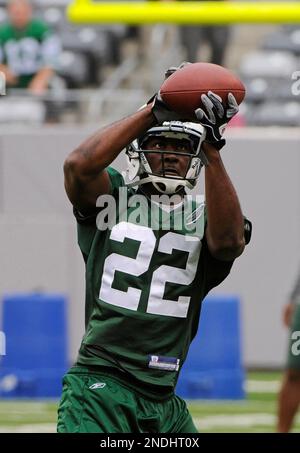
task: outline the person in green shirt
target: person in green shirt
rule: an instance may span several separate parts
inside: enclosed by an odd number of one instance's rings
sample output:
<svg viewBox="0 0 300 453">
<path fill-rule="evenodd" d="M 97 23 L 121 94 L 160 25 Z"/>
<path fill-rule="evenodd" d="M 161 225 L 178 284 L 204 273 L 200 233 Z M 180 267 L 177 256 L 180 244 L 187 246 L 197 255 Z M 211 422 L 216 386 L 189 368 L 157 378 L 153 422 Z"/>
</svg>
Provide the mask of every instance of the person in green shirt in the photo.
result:
<svg viewBox="0 0 300 453">
<path fill-rule="evenodd" d="M 63 392 L 58 412 L 58 432 L 139 433 L 193 433 L 197 431 L 184 401 L 175 394 L 176 383 L 191 342 L 197 332 L 202 300 L 211 289 L 221 283 L 229 273 L 234 261 L 243 251 L 246 243 L 250 240 L 251 224 L 243 217 L 236 192 L 223 165 L 219 150 L 224 144 L 221 133 L 229 120 L 239 109 L 232 94 L 226 104 L 217 96 L 210 92 L 205 97 L 206 109 L 196 109 L 199 122 L 186 121 L 167 107 L 158 94 L 137 112 L 102 129 L 86 140 L 66 158 L 64 166 L 66 192 L 73 206 L 78 230 L 78 241 L 86 267 L 85 331 L 76 363 L 64 377 Z M 206 202 L 202 197 L 191 199 L 184 190 L 195 187 L 203 164 L 205 168 Z M 125 147 L 129 167 L 124 175 L 109 166 Z M 179 68 L 172 68 L 167 71 L 167 77 Z"/>
<path fill-rule="evenodd" d="M 298 410 L 300 402 L 300 271 L 296 280 L 289 298 L 289 302 L 284 306 L 283 319 L 284 325 L 289 328 L 290 338 L 288 348 L 286 370 L 285 370 L 278 400 L 278 409 L 277 432 L 288 432 L 291 430 L 295 416 Z"/>
<path fill-rule="evenodd" d="M 6 85 L 9 88 L 20 88 L 27 89 L 34 94 L 43 94 L 48 87 L 50 81 L 53 76 L 55 67 L 60 50 L 60 44 L 58 39 L 51 31 L 45 23 L 32 17 L 32 8 L 28 0 L 11 0 L 8 5 L 9 22 L 0 27 L 0 71 L 5 75 Z"/>
</svg>

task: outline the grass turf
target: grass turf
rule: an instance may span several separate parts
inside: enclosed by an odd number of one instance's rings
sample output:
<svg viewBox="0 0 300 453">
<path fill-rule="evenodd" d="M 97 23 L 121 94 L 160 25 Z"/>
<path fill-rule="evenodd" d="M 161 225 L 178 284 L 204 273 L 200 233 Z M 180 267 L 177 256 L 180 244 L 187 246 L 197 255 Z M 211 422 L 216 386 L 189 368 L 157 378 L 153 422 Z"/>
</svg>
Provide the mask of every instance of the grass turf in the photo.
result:
<svg viewBox="0 0 300 453">
<path fill-rule="evenodd" d="M 188 401 L 188 405 L 196 425 L 200 432 L 218 433 L 228 432 L 275 432 L 277 401 L 277 390 L 281 377 L 281 373 L 252 372 L 247 375 L 247 385 L 256 391 L 248 390 L 246 399 L 241 401 L 211 401 L 207 400 L 197 401 Z M 55 432 L 57 402 L 31 401 L 0 400 L 0 432 Z M 300 416 L 297 416 L 293 432 L 300 432 Z M 263 392 L 264 383 L 272 384 L 268 390 Z"/>
</svg>

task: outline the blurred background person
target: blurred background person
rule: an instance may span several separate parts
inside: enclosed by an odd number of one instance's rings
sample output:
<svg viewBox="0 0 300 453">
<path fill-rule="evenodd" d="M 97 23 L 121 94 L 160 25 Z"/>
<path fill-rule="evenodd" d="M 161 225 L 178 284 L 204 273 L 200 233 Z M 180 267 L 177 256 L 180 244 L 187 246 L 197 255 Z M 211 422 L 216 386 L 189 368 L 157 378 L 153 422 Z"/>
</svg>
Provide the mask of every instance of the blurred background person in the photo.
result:
<svg viewBox="0 0 300 453">
<path fill-rule="evenodd" d="M 0 69 L 4 74 L 6 78 L 6 84 L 8 88 L 19 88 L 28 89 L 31 93 L 39 95 L 45 93 L 54 74 L 54 70 L 60 50 L 60 44 L 58 39 L 51 31 L 48 25 L 41 20 L 33 18 L 33 12 L 31 4 L 28 0 L 11 0 L 7 5 L 9 21 L 0 27 Z"/>
<path fill-rule="evenodd" d="M 185 49 L 186 55 L 185 57 L 187 61 L 194 62 L 199 61 L 199 53 L 203 46 L 203 44 L 207 44 L 209 47 L 210 55 L 208 59 L 209 62 L 220 65 L 225 65 L 226 51 L 229 43 L 230 35 L 230 28 L 225 25 L 200 25 L 186 26 L 180 27 L 180 35 L 182 44 Z M 225 0 L 216 0 L 220 2 Z M 178 0 L 181 1 L 189 1 L 187 0 Z"/>
<path fill-rule="evenodd" d="M 288 356 L 287 364 L 283 379 L 282 386 L 279 395 L 278 418 L 278 424 L 277 428 L 278 432 L 289 432 L 291 428 L 300 403 L 300 349 L 298 352 L 295 347 L 293 348 L 296 338 L 292 338 L 292 334 L 297 331 L 300 332 L 300 271 L 299 269 L 298 277 L 290 297 L 289 303 L 285 306 L 283 314 L 283 321 L 285 325 L 290 328 Z"/>
</svg>

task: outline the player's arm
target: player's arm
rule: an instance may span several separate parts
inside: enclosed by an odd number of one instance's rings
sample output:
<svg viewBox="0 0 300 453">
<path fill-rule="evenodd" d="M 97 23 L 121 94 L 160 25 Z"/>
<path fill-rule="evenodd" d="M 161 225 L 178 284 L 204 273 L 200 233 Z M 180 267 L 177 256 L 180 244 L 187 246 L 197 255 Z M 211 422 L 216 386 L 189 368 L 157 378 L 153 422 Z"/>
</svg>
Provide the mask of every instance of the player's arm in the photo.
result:
<svg viewBox="0 0 300 453">
<path fill-rule="evenodd" d="M 292 300 L 284 306 L 282 314 L 282 319 L 284 326 L 289 328 L 291 325 L 292 319 L 295 309 L 295 305 Z"/>
<path fill-rule="evenodd" d="M 48 89 L 50 82 L 53 77 L 55 73 L 55 69 L 58 63 L 58 58 L 61 51 L 61 44 L 59 38 L 54 34 L 51 31 L 47 25 L 43 23 L 39 23 L 39 30 L 40 50 L 41 64 L 40 68 L 31 81 L 28 88 L 31 93 L 37 95 L 41 95 Z"/>
<path fill-rule="evenodd" d="M 239 256 L 243 251 L 245 246 L 244 229 L 244 220 L 237 194 L 224 166 L 219 152 L 210 144 L 204 143 L 204 151 L 209 161 L 209 165 L 205 167 L 205 184 L 206 200 L 207 218 L 206 239 L 210 253 L 216 258 L 222 260 L 232 260 Z"/>
<path fill-rule="evenodd" d="M 18 80 L 18 79 L 17 75 L 13 73 L 6 63 L 4 48 L 5 40 L 4 42 L 1 36 L 1 29 L 0 31 L 0 72 L 4 75 L 6 84 L 8 86 L 13 86 L 17 84 Z"/>
<path fill-rule="evenodd" d="M 292 291 L 289 298 L 289 302 L 285 305 L 283 312 L 283 322 L 286 327 L 290 327 L 295 309 L 296 304 L 297 304 L 300 299 L 300 273 L 299 271 L 298 277 L 296 281 Z"/>
<path fill-rule="evenodd" d="M 102 194 L 106 194 L 110 192 L 110 180 L 106 168 L 130 142 L 143 133 L 149 128 L 155 124 L 155 118 L 152 113 L 152 106 L 150 104 L 132 115 L 110 125 L 100 130 L 86 140 L 66 158 L 64 165 L 65 187 L 68 196 L 71 202 L 77 209 L 82 210 L 91 209 L 95 207 L 98 196 Z"/>
<path fill-rule="evenodd" d="M 49 83 L 54 74 L 54 70 L 50 67 L 43 67 L 38 71 L 32 79 L 28 87 L 29 90 L 32 94 L 41 95 L 46 91 L 49 85 Z"/>
<path fill-rule="evenodd" d="M 12 72 L 8 66 L 4 64 L 0 64 L 0 72 L 4 74 L 6 84 L 9 86 L 13 86 L 17 84 L 18 82 L 18 77 Z"/>
<path fill-rule="evenodd" d="M 239 110 L 237 102 L 233 94 L 229 93 L 227 98 L 227 102 L 223 102 L 221 97 L 210 91 L 208 93 L 201 96 L 202 104 L 203 108 L 199 108 L 194 112 L 200 123 L 204 126 L 206 135 L 203 147 L 208 163 L 205 167 L 205 181 L 207 212 L 207 218 L 206 239 L 210 253 L 216 258 L 221 260 L 230 261 L 239 256 L 243 251 L 246 244 L 244 226 L 244 219 L 236 192 L 223 164 L 221 157 L 218 151 L 226 144 L 223 138 L 223 133 L 228 122 Z"/>
</svg>

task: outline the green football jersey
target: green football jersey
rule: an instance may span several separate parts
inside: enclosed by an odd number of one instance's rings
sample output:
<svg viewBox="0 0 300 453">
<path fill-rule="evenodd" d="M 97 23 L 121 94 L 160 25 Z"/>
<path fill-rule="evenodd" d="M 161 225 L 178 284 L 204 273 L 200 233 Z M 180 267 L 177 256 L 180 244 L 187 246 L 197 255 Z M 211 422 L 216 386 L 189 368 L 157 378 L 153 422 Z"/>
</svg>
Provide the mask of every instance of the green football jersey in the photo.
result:
<svg viewBox="0 0 300 453">
<path fill-rule="evenodd" d="M 210 255 L 205 238 L 205 210 L 204 199 L 194 201 L 190 198 L 166 212 L 160 204 L 150 200 L 126 186 L 122 177 L 117 171 L 109 168 L 113 196 L 100 197 L 97 203 L 98 211 L 86 217 L 74 210 L 78 223 L 78 240 L 86 265 L 86 330 L 81 346 L 77 363 L 81 365 L 111 368 L 145 394 L 166 397 L 173 392 L 181 368 L 187 355 L 190 344 L 197 331 L 202 300 L 211 288 L 219 284 L 230 272 L 232 262 L 218 261 Z"/>
<path fill-rule="evenodd" d="M 60 46 L 57 37 L 52 34 L 47 24 L 39 20 L 33 19 L 27 25 L 24 29 L 17 29 L 10 24 L 6 24 L 0 27 L 0 63 L 8 66 L 14 74 L 18 76 L 18 84 L 13 88 L 26 88 L 35 74 L 44 66 L 55 67 L 56 61 Z"/>
</svg>

